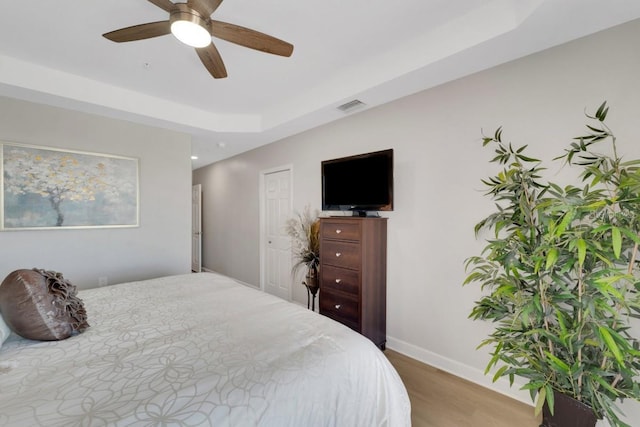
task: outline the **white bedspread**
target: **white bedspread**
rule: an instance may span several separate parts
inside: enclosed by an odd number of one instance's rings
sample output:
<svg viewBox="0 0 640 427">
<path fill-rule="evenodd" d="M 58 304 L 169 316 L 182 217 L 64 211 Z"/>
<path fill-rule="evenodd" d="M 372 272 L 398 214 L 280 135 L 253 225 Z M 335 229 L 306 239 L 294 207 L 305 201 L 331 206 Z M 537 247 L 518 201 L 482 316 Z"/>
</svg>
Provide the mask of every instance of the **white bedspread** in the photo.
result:
<svg viewBox="0 0 640 427">
<path fill-rule="evenodd" d="M 0 350 L 0 426 L 212 426 L 343 426 L 347 427 L 410 426 L 410 408 L 407 393 L 399 377 L 382 352 L 368 340 L 334 321 L 216 274 L 199 273 L 124 284 L 79 292 L 85 304 L 91 327 L 81 335 L 57 342 L 34 342 L 12 335 Z"/>
</svg>

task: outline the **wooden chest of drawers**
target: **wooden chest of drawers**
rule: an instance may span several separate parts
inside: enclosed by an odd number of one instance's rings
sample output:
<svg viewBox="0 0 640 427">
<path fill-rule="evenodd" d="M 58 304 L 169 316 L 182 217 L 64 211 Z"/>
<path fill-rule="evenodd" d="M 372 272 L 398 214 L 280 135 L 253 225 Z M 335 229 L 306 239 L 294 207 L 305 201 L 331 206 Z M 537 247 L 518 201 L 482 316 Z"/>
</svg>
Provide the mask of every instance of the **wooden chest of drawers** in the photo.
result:
<svg viewBox="0 0 640 427">
<path fill-rule="evenodd" d="M 346 325 L 370 339 L 383 350 L 386 344 L 386 252 L 387 218 L 332 217 L 320 219 L 320 295 L 319 303 L 320 313 Z"/>
</svg>

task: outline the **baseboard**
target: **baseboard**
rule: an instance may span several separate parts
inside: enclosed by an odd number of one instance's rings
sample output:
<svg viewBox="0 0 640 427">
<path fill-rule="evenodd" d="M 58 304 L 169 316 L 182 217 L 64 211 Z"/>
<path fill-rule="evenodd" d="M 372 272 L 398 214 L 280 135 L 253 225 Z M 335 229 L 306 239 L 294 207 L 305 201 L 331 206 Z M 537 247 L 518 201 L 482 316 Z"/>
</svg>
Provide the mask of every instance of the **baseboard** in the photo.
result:
<svg viewBox="0 0 640 427">
<path fill-rule="evenodd" d="M 387 348 L 407 356 L 441 370 L 512 398 L 528 405 L 533 406 L 529 392 L 520 390 L 523 383 L 517 381 L 511 386 L 506 378 L 502 378 L 494 383 L 491 375 L 484 375 L 483 371 L 437 354 L 409 343 L 387 336 Z"/>
</svg>

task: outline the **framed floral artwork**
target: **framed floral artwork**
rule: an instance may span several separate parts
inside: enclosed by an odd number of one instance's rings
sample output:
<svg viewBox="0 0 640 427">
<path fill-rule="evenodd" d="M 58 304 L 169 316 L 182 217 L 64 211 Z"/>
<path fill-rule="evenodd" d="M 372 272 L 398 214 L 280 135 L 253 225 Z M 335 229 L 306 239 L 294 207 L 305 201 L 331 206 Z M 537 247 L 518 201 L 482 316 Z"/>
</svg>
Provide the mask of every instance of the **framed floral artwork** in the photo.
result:
<svg viewBox="0 0 640 427">
<path fill-rule="evenodd" d="M 40 147 L 9 143 L 0 143 L 2 190 L 1 230 L 80 228 L 135 227 L 139 225 L 139 186 L 138 159 L 118 156 Z"/>
</svg>

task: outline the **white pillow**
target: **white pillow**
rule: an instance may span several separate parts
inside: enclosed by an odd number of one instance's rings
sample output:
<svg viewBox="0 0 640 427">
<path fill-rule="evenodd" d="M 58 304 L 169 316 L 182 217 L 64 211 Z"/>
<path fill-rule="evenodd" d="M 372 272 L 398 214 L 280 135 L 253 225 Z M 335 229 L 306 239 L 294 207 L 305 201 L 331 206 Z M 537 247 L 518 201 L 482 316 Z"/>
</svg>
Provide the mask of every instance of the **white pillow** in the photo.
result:
<svg viewBox="0 0 640 427">
<path fill-rule="evenodd" d="M 8 338 L 11 333 L 10 329 L 3 319 L 1 313 L 0 316 L 0 346 L 1 348 L 3 342 Z"/>
</svg>

